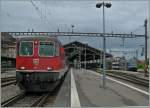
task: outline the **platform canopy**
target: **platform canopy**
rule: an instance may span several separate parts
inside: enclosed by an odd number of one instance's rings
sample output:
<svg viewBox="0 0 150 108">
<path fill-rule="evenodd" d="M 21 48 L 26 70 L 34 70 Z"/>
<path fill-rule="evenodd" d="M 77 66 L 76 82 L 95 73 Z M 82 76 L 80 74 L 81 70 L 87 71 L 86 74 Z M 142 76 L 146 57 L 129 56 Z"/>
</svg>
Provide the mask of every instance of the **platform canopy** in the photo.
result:
<svg viewBox="0 0 150 108">
<path fill-rule="evenodd" d="M 85 55 L 86 57 L 86 61 L 92 60 L 96 60 L 101 58 L 102 60 L 103 51 L 101 50 L 99 50 L 90 46 L 87 44 L 82 43 L 77 41 L 75 41 L 64 45 L 65 50 L 66 54 L 67 57 L 69 61 L 73 61 L 75 60 L 79 61 L 77 60 L 85 61 Z M 112 55 L 107 53 L 106 54 L 106 58 L 112 57 Z"/>
</svg>

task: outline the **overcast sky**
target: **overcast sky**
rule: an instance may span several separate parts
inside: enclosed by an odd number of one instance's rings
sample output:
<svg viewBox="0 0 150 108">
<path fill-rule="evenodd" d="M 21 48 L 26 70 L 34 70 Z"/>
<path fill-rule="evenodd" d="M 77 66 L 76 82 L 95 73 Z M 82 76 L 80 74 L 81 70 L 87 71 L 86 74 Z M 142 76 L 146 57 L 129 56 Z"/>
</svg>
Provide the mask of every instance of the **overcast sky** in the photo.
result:
<svg viewBox="0 0 150 108">
<path fill-rule="evenodd" d="M 59 27 L 59 31 L 71 31 L 71 25 L 74 24 L 74 31 L 79 32 L 102 32 L 102 8 L 98 9 L 95 6 L 98 0 L 80 0 L 82 1 L 76 0 L 40 0 L 20 0 L 22 1 L 16 0 L 1 0 L 0 23 L 0 31 L 22 32 L 32 28 L 37 32 L 41 31 L 48 32 L 57 31 Z M 112 31 L 115 33 L 130 33 L 132 32 L 136 34 L 144 34 L 144 21 L 148 16 L 148 0 L 121 0 L 114 0 L 109 2 L 113 3 L 111 8 L 105 8 L 106 32 L 111 33 Z M 141 50 L 139 45 L 144 45 L 144 38 L 139 38 L 137 39 L 125 39 L 126 50 L 134 50 L 138 47 L 140 55 Z M 95 38 L 75 37 L 71 41 L 77 40 L 90 45 L 96 48 L 102 48 L 102 39 Z M 122 46 L 119 46 L 122 44 L 122 40 L 117 38 L 108 38 L 107 41 L 107 50 L 117 50 L 121 49 L 122 51 Z M 64 43 L 68 43 L 68 38 L 64 37 L 59 39 Z M 134 53 L 131 54 L 127 56 L 132 56 L 136 54 Z"/>
</svg>

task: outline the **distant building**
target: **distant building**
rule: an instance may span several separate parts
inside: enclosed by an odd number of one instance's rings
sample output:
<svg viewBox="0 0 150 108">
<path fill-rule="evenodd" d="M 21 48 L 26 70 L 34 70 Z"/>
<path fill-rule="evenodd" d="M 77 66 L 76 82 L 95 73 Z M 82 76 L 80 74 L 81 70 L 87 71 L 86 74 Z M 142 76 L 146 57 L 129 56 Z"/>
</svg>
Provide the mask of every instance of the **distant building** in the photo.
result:
<svg viewBox="0 0 150 108">
<path fill-rule="evenodd" d="M 12 37 L 12 36 L 7 33 L 1 33 L 1 56 L 3 57 L 16 58 L 16 48 L 15 50 L 16 43 L 16 39 Z"/>
<path fill-rule="evenodd" d="M 16 53 L 16 47 L 15 49 L 16 43 L 16 39 L 12 37 L 12 36 L 5 32 L 2 32 L 1 35 L 1 66 L 2 68 L 15 67 L 15 63 Z"/>
</svg>

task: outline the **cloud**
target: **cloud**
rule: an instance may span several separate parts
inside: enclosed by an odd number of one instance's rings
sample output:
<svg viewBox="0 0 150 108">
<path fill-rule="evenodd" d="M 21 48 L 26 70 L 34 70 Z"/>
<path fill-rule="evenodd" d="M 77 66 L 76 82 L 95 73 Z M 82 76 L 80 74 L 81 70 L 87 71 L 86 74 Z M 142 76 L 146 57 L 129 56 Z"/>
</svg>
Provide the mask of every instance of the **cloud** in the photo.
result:
<svg viewBox="0 0 150 108">
<path fill-rule="evenodd" d="M 76 1 L 69 1 L 65 0 L 59 1 L 49 0 L 51 1 L 37 1 L 35 0 L 33 1 L 34 5 L 29 0 L 27 1 L 16 1 L 2 0 L 1 3 L 1 9 L 0 13 L 1 23 L 0 31 L 27 31 L 28 28 L 32 28 L 36 31 L 57 31 L 58 27 L 61 31 L 71 31 L 71 25 L 74 24 L 75 26 L 74 30 L 80 32 L 102 32 L 102 8 L 98 9 L 95 6 L 97 2 L 97 0 L 93 1 L 88 0 Z M 125 1 L 113 0 L 112 2 L 111 0 L 112 6 L 110 9 L 105 9 L 106 32 L 110 33 L 114 30 L 114 33 L 129 33 L 133 31 L 139 34 L 143 34 L 144 30 L 143 26 L 145 18 L 149 17 L 148 16 L 148 0 L 142 1 Z M 87 42 L 94 47 L 99 48 L 100 44 L 102 48 L 102 39 L 100 40 L 92 38 L 86 38 L 86 39 L 82 37 L 74 38 L 72 39 Z M 111 38 L 113 39 L 107 39 L 107 47 L 108 49 L 115 48 L 120 48 L 120 44 L 122 43 L 122 39 Z M 131 45 L 126 47 L 134 48 L 138 47 L 135 45 L 137 41 L 138 42 L 143 45 L 144 39 L 138 39 L 127 39 L 126 44 Z M 68 40 L 64 38 L 62 41 L 64 43 L 68 42 Z"/>
</svg>

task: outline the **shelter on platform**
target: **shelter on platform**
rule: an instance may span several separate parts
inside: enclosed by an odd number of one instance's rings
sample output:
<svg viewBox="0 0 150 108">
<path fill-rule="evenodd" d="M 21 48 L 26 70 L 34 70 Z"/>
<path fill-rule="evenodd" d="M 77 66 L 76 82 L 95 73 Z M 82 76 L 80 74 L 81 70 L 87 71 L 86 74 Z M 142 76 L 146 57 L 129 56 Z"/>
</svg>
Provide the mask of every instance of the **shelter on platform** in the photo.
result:
<svg viewBox="0 0 150 108">
<path fill-rule="evenodd" d="M 98 63 L 101 63 L 102 65 L 103 51 L 101 50 L 99 50 L 90 46 L 87 44 L 86 44 L 76 41 L 69 43 L 65 45 L 64 46 L 67 58 L 70 63 L 71 64 L 72 64 L 76 63 L 81 65 L 82 67 L 85 63 L 86 61 L 86 64 L 90 64 L 90 68 L 92 66 L 93 68 L 93 66 L 95 67 L 97 65 L 101 65 Z M 112 57 L 112 55 L 108 53 L 106 53 L 106 57 L 107 59 Z"/>
</svg>

